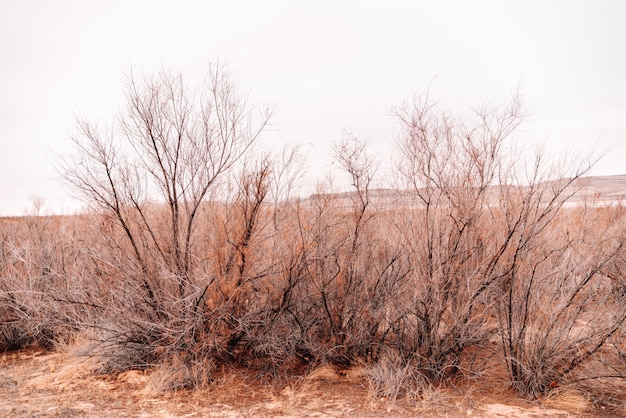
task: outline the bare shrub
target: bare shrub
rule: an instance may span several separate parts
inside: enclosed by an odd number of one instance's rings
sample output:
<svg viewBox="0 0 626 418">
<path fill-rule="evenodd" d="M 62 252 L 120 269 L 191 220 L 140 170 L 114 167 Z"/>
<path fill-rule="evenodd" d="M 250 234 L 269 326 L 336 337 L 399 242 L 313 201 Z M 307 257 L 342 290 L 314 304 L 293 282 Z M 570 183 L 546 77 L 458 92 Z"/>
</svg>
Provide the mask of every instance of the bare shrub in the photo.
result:
<svg viewBox="0 0 626 418">
<path fill-rule="evenodd" d="M 128 83 L 127 110 L 110 130 L 104 131 L 85 121 L 79 121 L 79 133 L 74 139 L 76 155 L 64 163 L 64 178 L 94 209 L 101 234 L 90 250 L 92 282 L 83 294 L 85 304 L 102 308 L 101 319 L 93 326 L 110 353 L 127 352 L 128 364 L 119 369 L 149 364 L 155 360 L 181 350 L 203 359 L 214 346 L 209 341 L 225 331 L 211 328 L 218 322 L 231 329 L 230 346 L 237 338 L 237 318 L 229 317 L 222 303 L 211 306 L 212 287 L 218 286 L 214 293 L 225 290 L 215 280 L 223 280 L 213 264 L 204 263 L 198 245 L 203 238 L 197 233 L 206 198 L 219 199 L 229 172 L 244 161 L 269 120 L 270 110 L 266 108 L 255 109 L 236 89 L 225 66 L 213 66 L 203 89 L 191 92 L 181 77 L 164 73 L 141 82 L 131 78 Z M 243 284 L 245 248 L 252 225 L 246 225 L 247 229 L 235 244 L 239 264 L 233 290 Z M 248 182 L 248 186 L 266 186 L 261 172 L 260 183 Z M 254 211 L 246 214 L 246 221 L 254 222 L 256 215 Z M 235 306 L 241 306 L 236 292 L 229 296 L 222 294 L 225 299 L 237 297 Z M 252 199 L 259 203 L 263 200 L 257 189 Z"/>
<path fill-rule="evenodd" d="M 303 213 L 310 216 L 299 225 L 302 245 L 306 249 L 304 271 L 312 306 L 306 315 L 316 319 L 313 337 L 317 346 L 313 351 L 326 360 L 348 366 L 361 357 L 373 359 L 387 338 L 386 314 L 408 270 L 397 246 L 380 234 L 387 226 L 388 219 L 381 217 L 371 198 L 371 187 L 377 164 L 366 152 L 366 141 L 347 132 L 340 142 L 336 144 L 334 152 L 336 160 L 349 177 L 353 190 L 342 198 L 331 198 L 321 193 L 314 197 L 312 209 Z"/>
<path fill-rule="evenodd" d="M 401 290 L 403 277 L 407 274 L 408 267 L 393 241 L 379 235 L 379 231 L 387 229 L 386 223 L 389 219 L 375 218 L 376 209 L 370 206 L 369 191 L 363 188 L 341 197 L 321 192 L 306 201 L 298 203 L 294 210 L 297 223 L 286 240 L 296 238 L 293 247 L 283 260 L 284 274 L 283 313 L 292 325 L 296 354 L 304 361 L 330 362 L 338 365 L 349 366 L 361 359 L 374 359 L 390 337 L 388 313 L 394 300 L 394 295 Z"/>
<path fill-rule="evenodd" d="M 581 178 L 593 164 L 573 161 L 558 168 L 539 156 L 529 165 L 520 159 L 510 138 L 523 118 L 517 99 L 507 108 L 479 111 L 474 124 L 459 120 L 441 111 L 426 98 L 417 100 L 396 111 L 403 131 L 399 139 L 400 158 L 398 167 L 402 182 L 413 192 L 408 199 L 411 208 L 401 213 L 397 226 L 410 257 L 411 272 L 407 277 L 413 290 L 402 299 L 403 313 L 397 321 L 399 344 L 407 355 L 417 359 L 417 367 L 432 381 L 444 379 L 461 370 L 469 348 L 473 352 L 490 343 L 496 332 L 500 335 L 500 347 L 511 385 L 521 394 L 544 394 L 605 348 L 613 335 L 622 327 L 625 319 L 623 306 L 610 300 L 612 285 L 607 275 L 617 271 L 624 248 L 622 210 L 568 209 L 564 205 L 583 185 Z"/>
<path fill-rule="evenodd" d="M 620 231 L 624 231 L 624 218 L 614 218 L 612 209 L 594 209 L 586 207 L 567 209 L 551 207 L 556 194 L 566 195 L 564 186 L 551 184 L 550 203 L 536 204 L 529 216 L 533 219 L 527 223 L 540 232 L 536 234 L 525 232 L 512 248 L 510 266 L 504 277 L 497 307 L 501 333 L 504 358 L 513 385 L 519 392 L 537 395 L 574 379 L 578 369 L 606 350 L 612 337 L 623 327 L 626 315 L 623 304 L 613 301 L 611 282 L 603 272 L 617 261 L 616 257 L 624 251 L 624 239 Z M 597 378 L 608 372 L 597 369 Z M 540 218 L 549 218 L 549 224 L 542 223 Z"/>
<path fill-rule="evenodd" d="M 67 311 L 59 308 L 55 302 L 60 289 L 66 288 L 66 273 L 73 268 L 71 261 L 74 250 L 71 246 L 70 234 L 71 230 L 68 220 L 62 217 L 44 216 L 39 214 L 37 207 L 35 213 L 24 217 L 6 218 L 0 221 L 0 351 L 12 350 L 31 345 L 50 348 L 57 342 L 68 338 L 71 333 L 71 326 L 61 318 L 67 315 Z"/>
<path fill-rule="evenodd" d="M 518 102 L 514 100 L 510 108 L 479 111 L 474 122 L 464 122 L 438 109 L 427 98 L 419 99 L 396 110 L 401 127 L 398 168 L 400 184 L 411 190 L 404 198 L 407 208 L 397 214 L 396 227 L 410 259 L 411 271 L 407 277 L 408 291 L 400 301 L 402 311 L 395 324 L 400 346 L 407 355 L 416 359 L 417 366 L 429 380 L 439 381 L 457 373 L 462 366 L 462 356 L 468 347 L 480 347 L 492 337 L 496 329 L 489 317 L 493 302 L 488 295 L 498 279 L 498 267 L 508 245 L 507 241 L 496 244 L 495 237 L 498 231 L 492 228 L 490 217 L 496 190 L 498 185 L 507 181 L 512 167 L 505 156 L 509 151 L 509 138 L 523 118 Z"/>
</svg>

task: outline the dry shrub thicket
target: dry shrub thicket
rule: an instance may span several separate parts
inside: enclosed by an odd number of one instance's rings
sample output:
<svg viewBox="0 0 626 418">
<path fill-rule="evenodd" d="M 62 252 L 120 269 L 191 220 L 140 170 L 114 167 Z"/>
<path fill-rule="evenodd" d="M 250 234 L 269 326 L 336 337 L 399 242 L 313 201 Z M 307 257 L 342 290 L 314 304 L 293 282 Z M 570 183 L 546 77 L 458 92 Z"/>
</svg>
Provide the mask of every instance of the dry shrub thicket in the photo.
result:
<svg viewBox="0 0 626 418">
<path fill-rule="evenodd" d="M 303 366 L 330 363 L 344 368 L 359 364 L 369 368 L 370 385 L 381 395 L 419 394 L 420 389 L 462 377 L 504 379 L 522 395 L 538 396 L 563 386 L 602 388 L 626 377 L 623 340 L 625 318 L 626 225 L 622 206 L 597 207 L 590 202 L 566 208 L 565 203 L 582 186 L 589 166 L 572 164 L 557 166 L 538 157 L 530 163 L 516 149 L 511 138 L 524 117 L 516 100 L 508 107 L 478 111 L 472 120 L 461 120 L 441 110 L 425 96 L 394 109 L 399 126 L 393 190 L 373 188 L 377 166 L 362 138 L 346 133 L 333 149 L 334 159 L 353 184 L 350 193 L 336 193 L 325 187 L 308 199 L 290 195 L 303 163 L 296 150 L 260 153 L 259 138 L 270 121 L 271 109 L 254 106 L 237 90 L 226 68 L 215 66 L 202 87 L 191 91 L 179 76 L 162 73 L 146 81 L 129 80 L 126 110 L 108 131 L 81 120 L 74 141 L 76 154 L 63 162 L 64 178 L 92 209 L 83 215 L 60 217 L 34 216 L 1 222 L 0 346 L 4 351 L 35 343 L 48 347 L 77 335 L 88 336 L 105 372 L 159 367 L 164 388 L 175 389 L 209 384 L 215 366 L 228 363 L 280 377 L 300 372 Z"/>
</svg>

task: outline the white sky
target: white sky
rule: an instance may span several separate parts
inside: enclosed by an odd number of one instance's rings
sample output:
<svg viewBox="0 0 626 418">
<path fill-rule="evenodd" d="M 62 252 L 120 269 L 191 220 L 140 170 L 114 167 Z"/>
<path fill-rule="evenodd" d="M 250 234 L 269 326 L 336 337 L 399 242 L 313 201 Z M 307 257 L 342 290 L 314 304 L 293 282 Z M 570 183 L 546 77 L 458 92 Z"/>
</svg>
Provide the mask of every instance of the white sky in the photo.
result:
<svg viewBox="0 0 626 418">
<path fill-rule="evenodd" d="M 68 137 L 74 130 L 75 116 L 80 113 L 95 121 L 110 119 L 122 105 L 123 79 L 130 68 L 149 74 L 163 66 L 182 71 L 190 80 L 199 79 L 212 61 L 225 61 L 236 71 L 238 84 L 259 101 L 277 104 L 277 113 L 263 141 L 276 145 L 291 142 L 309 144 L 311 170 L 319 174 L 328 169 L 330 142 L 338 139 L 345 128 L 371 139 L 374 152 L 384 155 L 393 142 L 394 123 L 389 109 L 430 87 L 430 96 L 446 107 L 458 109 L 505 102 L 519 86 L 530 117 L 522 129 L 533 140 L 544 141 L 555 150 L 575 147 L 609 151 L 593 174 L 626 174 L 626 1 L 375 1 L 168 1 L 0 0 L 0 215 L 25 213 L 33 196 L 45 199 L 44 210 L 70 212 L 76 207 L 54 170 L 56 155 L 69 153 Z"/>
</svg>

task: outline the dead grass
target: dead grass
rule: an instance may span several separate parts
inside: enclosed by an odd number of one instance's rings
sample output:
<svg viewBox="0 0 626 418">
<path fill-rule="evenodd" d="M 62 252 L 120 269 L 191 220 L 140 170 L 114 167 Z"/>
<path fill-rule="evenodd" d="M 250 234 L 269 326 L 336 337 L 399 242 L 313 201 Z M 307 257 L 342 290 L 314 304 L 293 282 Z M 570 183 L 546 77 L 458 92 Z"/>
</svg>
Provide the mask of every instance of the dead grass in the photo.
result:
<svg viewBox="0 0 626 418">
<path fill-rule="evenodd" d="M 542 404 L 550 408 L 564 410 L 576 414 L 580 414 L 586 411 L 591 407 L 588 398 L 581 392 L 575 389 L 563 388 L 557 388 L 552 391 L 543 399 Z"/>
<path fill-rule="evenodd" d="M 419 396 L 415 393 L 399 397 L 392 403 L 387 399 L 372 397 L 367 388 L 365 367 L 343 370 L 326 365 L 316 368 L 307 375 L 294 378 L 281 387 L 272 386 L 245 369 L 226 368 L 213 371 L 214 380 L 203 389 L 168 391 L 154 390 L 159 374 L 158 370 L 144 371 L 131 370 L 115 376 L 95 374 L 97 367 L 93 359 L 77 356 L 75 350 L 53 353 L 29 350 L 3 354 L 0 358 L 0 416 L 25 417 L 68 417 L 79 416 L 102 417 L 118 416 L 139 417 L 195 417 L 210 416 L 233 417 L 255 416 L 264 417 L 347 417 L 351 416 L 370 417 L 385 416 L 408 417 L 447 417 L 466 416 L 489 417 L 508 416 L 526 418 L 538 416 L 574 416 L 580 414 L 572 409 L 578 399 L 571 393 L 554 394 L 551 399 L 564 405 L 553 404 L 542 406 L 522 401 L 511 392 L 488 391 L 489 384 L 477 389 L 473 384 L 455 389 L 430 387 L 421 389 Z"/>
<path fill-rule="evenodd" d="M 152 372 L 149 380 L 152 388 L 158 392 L 176 391 L 181 389 L 206 388 L 212 381 L 212 375 L 215 365 L 212 360 L 196 361 L 191 361 L 178 357 L 174 357 L 165 364 L 158 365 Z M 129 377 L 132 379 L 140 376 L 145 379 L 144 375 L 133 374 Z"/>
<path fill-rule="evenodd" d="M 340 375 L 335 367 L 331 365 L 327 364 L 315 369 L 309 373 L 306 377 L 307 380 L 336 381 L 340 379 Z"/>
</svg>

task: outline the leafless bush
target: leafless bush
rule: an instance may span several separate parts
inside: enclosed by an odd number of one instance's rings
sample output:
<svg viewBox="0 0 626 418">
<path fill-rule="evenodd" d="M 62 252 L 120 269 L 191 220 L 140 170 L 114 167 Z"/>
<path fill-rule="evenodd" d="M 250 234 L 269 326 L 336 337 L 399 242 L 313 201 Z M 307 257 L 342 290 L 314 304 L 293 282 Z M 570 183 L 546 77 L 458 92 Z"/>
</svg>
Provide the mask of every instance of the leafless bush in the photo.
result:
<svg viewBox="0 0 626 418">
<path fill-rule="evenodd" d="M 56 305 L 55 298 L 59 290 L 66 286 L 65 273 L 72 268 L 71 257 L 75 250 L 71 249 L 67 220 L 62 217 L 40 216 L 37 212 L 26 217 L 6 218 L 0 221 L 0 351 L 16 349 L 33 344 L 48 348 L 60 339 L 65 339 L 71 333 L 67 322 L 59 318 L 67 313 Z"/>
<path fill-rule="evenodd" d="M 101 234 L 88 256 L 92 259 L 92 282 L 84 294 L 84 304 L 104 308 L 101 321 L 93 325 L 106 345 L 112 342 L 113 352 L 124 346 L 132 353 L 128 367 L 137 367 L 136 361 L 147 364 L 153 359 L 181 350 L 202 357 L 215 346 L 208 342 L 227 331 L 214 329 L 216 322 L 231 330 L 229 345 L 234 346 L 242 324 L 225 306 L 244 307 L 237 289 L 244 285 L 246 247 L 249 243 L 264 196 L 268 169 L 266 164 L 257 171 L 250 171 L 251 179 L 243 179 L 241 203 L 253 205 L 244 207 L 245 228 L 230 247 L 229 263 L 224 272 L 217 270 L 211 259 L 208 263 L 198 250 L 203 237 L 197 233 L 207 198 L 218 200 L 223 196 L 229 173 L 250 158 L 248 153 L 270 119 L 270 111 L 266 108 L 256 111 L 236 89 L 225 67 L 216 66 L 210 71 L 206 86 L 198 91 L 190 91 L 180 76 L 163 73 L 142 83 L 132 78 L 128 81 L 127 110 L 110 130 L 104 131 L 84 121 L 79 121 L 79 133 L 74 139 L 76 155 L 63 163 L 65 180 L 94 208 Z M 229 279 L 235 274 L 235 283 Z"/>
<path fill-rule="evenodd" d="M 394 300 L 394 295 L 402 289 L 402 281 L 408 270 L 405 260 L 394 243 L 378 233 L 386 228 L 387 219 L 375 217 L 376 209 L 370 206 L 369 183 L 358 171 L 372 168 L 356 165 L 369 163 L 358 155 L 362 145 L 357 138 L 348 138 L 348 143 L 341 144 L 340 152 L 345 152 L 347 170 L 353 177 L 355 191 L 341 198 L 322 192 L 295 206 L 294 213 L 297 223 L 289 233 L 294 244 L 282 262 L 285 267 L 284 282 L 283 313 L 293 326 L 293 335 L 297 337 L 295 351 L 305 361 L 328 362 L 348 366 L 360 359 L 374 359 L 390 337 L 388 313 Z"/>
<path fill-rule="evenodd" d="M 608 350 L 612 337 L 622 329 L 626 316 L 624 305 L 613 300 L 611 282 L 603 272 L 619 261 L 616 256 L 624 252 L 624 239 L 620 231 L 624 230 L 623 217 L 614 218 L 614 209 L 595 209 L 583 208 L 562 210 L 537 238 L 515 248 L 516 262 L 509 273 L 498 308 L 504 356 L 513 385 L 522 393 L 539 394 L 574 379 L 579 369 Z M 596 378 L 608 373 L 606 368 L 597 368 Z"/>
<path fill-rule="evenodd" d="M 397 230 L 408 254 L 412 268 L 409 276 L 410 290 L 401 301 L 402 311 L 395 325 L 400 345 L 405 352 L 417 359 L 418 366 L 429 379 L 437 382 L 460 371 L 462 356 L 467 348 L 479 347 L 493 336 L 496 328 L 488 319 L 493 302 L 489 296 L 491 289 L 499 279 L 497 270 L 509 242 L 495 243 L 497 231 L 493 229 L 489 217 L 496 197 L 497 185 L 507 182 L 512 166 L 505 156 L 509 149 L 510 136 L 524 117 L 516 100 L 508 109 L 479 111 L 474 122 L 463 122 L 440 110 L 425 97 L 396 110 L 402 131 L 398 141 L 400 154 L 398 164 L 400 180 L 411 192 L 405 199 L 406 210 L 400 211 L 397 221 Z M 508 205 L 504 198 L 501 204 Z"/>
<path fill-rule="evenodd" d="M 371 201 L 370 192 L 376 164 L 366 153 L 366 141 L 347 133 L 335 149 L 335 159 L 349 176 L 353 189 L 346 199 L 336 199 L 321 193 L 314 197 L 308 209 L 299 213 L 299 237 L 303 250 L 300 261 L 304 263 L 300 271 L 304 275 L 303 288 L 309 296 L 306 317 L 299 318 L 300 323 L 313 320 L 308 335 L 310 350 L 325 360 L 349 365 L 356 359 L 365 357 L 374 358 L 378 349 L 384 344 L 387 337 L 386 313 L 408 269 L 402 257 L 392 242 L 381 237 L 379 231 L 386 229 L 385 223 L 389 219 L 377 218 L 377 210 Z"/>
<path fill-rule="evenodd" d="M 413 267 L 408 277 L 414 290 L 403 299 L 404 313 L 396 324 L 401 345 L 408 354 L 418 359 L 418 366 L 426 376 L 435 381 L 457 373 L 468 349 L 476 350 L 489 343 L 496 332 L 500 335 L 502 352 L 511 383 L 521 393 L 543 394 L 600 351 L 625 322 L 623 307 L 609 301 L 611 287 L 605 271 L 614 271 L 623 248 L 623 217 L 617 213 L 600 222 L 595 218 L 599 212 L 589 208 L 575 211 L 574 219 L 562 220 L 568 216 L 564 204 L 581 186 L 580 177 L 592 166 L 571 161 L 567 167 L 554 167 L 539 157 L 530 165 L 520 163 L 510 137 L 523 118 L 517 100 L 509 108 L 479 111 L 475 124 L 469 124 L 440 111 L 426 98 L 400 108 L 397 112 L 403 130 L 399 142 L 401 157 L 398 166 L 403 181 L 414 193 L 413 207 L 401 215 L 398 225 Z M 590 310 L 591 305 L 604 307 L 598 311 Z"/>
</svg>

